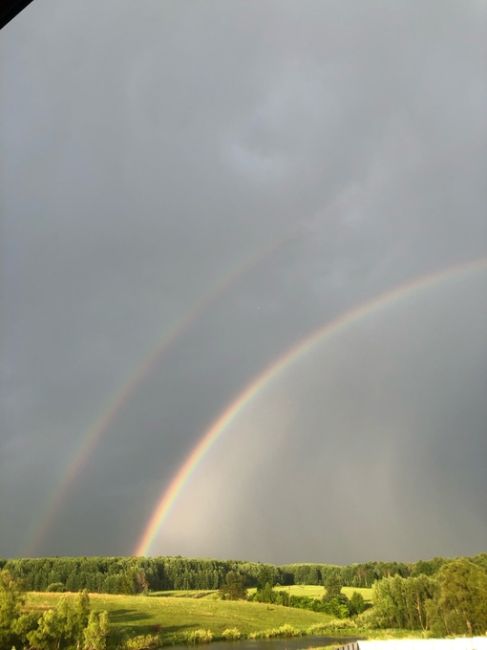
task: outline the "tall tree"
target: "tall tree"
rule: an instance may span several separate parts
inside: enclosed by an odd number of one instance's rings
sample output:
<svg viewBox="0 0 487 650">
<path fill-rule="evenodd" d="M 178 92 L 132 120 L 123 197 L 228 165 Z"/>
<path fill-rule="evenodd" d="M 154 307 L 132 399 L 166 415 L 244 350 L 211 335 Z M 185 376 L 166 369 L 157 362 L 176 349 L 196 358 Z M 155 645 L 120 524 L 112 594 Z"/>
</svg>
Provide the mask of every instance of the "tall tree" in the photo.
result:
<svg viewBox="0 0 487 650">
<path fill-rule="evenodd" d="M 23 603 L 23 594 L 19 583 L 11 574 L 7 569 L 0 571 L 0 647 L 12 647 L 16 640 L 16 635 L 15 628 L 17 621 L 21 614 L 21 607 Z"/>
<path fill-rule="evenodd" d="M 325 596 L 325 600 L 330 600 L 334 598 L 338 598 L 341 594 L 342 584 L 341 578 L 338 572 L 331 572 L 324 580 L 324 586 L 326 591 Z"/>
<path fill-rule="evenodd" d="M 427 617 L 428 603 L 434 596 L 436 592 L 436 582 L 427 576 L 420 576 L 413 578 L 405 578 L 395 575 L 394 577 L 384 578 L 376 583 L 374 587 L 373 597 L 374 605 L 373 616 L 375 624 L 379 627 L 386 627 L 412 629 L 426 629 L 428 625 Z"/>
<path fill-rule="evenodd" d="M 88 624 L 84 631 L 84 637 L 83 650 L 106 650 L 106 645 L 108 633 L 108 615 L 106 611 L 98 613 L 93 611 L 90 614 Z"/>
<path fill-rule="evenodd" d="M 441 628 L 448 634 L 465 633 L 471 635 L 485 632 L 487 628 L 487 573 L 482 567 L 464 559 L 459 559 L 444 565 L 438 574 L 439 592 L 433 611 L 436 629 Z"/>
<path fill-rule="evenodd" d="M 230 600 L 246 599 L 247 591 L 245 585 L 245 576 L 236 571 L 229 571 L 226 577 L 225 584 L 220 589 L 220 593 L 222 598 Z"/>
</svg>

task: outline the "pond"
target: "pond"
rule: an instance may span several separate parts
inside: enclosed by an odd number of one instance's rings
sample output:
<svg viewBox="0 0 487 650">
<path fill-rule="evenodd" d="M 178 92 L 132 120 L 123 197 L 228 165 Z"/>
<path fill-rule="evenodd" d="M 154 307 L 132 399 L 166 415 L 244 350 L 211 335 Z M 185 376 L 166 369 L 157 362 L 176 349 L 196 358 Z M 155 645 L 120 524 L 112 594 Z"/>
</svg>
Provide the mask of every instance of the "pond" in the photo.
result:
<svg viewBox="0 0 487 650">
<path fill-rule="evenodd" d="M 205 644 L 203 648 L 210 650 L 306 650 L 310 648 L 317 648 L 333 644 L 341 646 L 357 641 L 357 637 L 317 636 L 305 636 L 303 637 L 260 639 L 251 640 L 247 639 L 236 641 L 222 641 Z"/>
</svg>

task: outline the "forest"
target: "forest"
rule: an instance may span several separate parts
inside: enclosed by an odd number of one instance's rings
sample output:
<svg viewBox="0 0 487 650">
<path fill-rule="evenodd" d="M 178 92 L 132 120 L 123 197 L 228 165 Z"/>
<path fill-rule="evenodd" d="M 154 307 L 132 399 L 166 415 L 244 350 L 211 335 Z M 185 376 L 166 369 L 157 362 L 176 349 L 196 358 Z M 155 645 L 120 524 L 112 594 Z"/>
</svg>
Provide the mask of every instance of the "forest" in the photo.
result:
<svg viewBox="0 0 487 650">
<path fill-rule="evenodd" d="M 320 563 L 303 563 L 276 565 L 254 562 L 207 559 L 193 559 L 176 556 L 147 558 L 127 557 L 63 557 L 0 559 L 0 569 L 6 569 L 13 576 L 22 580 L 25 589 L 35 591 L 68 591 L 73 592 L 85 589 L 92 593 L 134 594 L 146 591 L 207 589 L 219 589 L 225 582 L 226 576 L 231 570 L 244 576 L 246 587 L 256 587 L 264 568 L 272 585 L 292 585 L 296 584 L 319 585 L 326 583 L 330 576 L 336 576 L 342 585 L 353 587 L 369 587 L 382 578 L 397 576 L 404 578 L 422 575 L 433 576 L 449 560 L 440 557 L 411 563 L 374 561 L 340 566 Z M 472 562 L 487 569 L 487 553 L 469 558 Z"/>
</svg>

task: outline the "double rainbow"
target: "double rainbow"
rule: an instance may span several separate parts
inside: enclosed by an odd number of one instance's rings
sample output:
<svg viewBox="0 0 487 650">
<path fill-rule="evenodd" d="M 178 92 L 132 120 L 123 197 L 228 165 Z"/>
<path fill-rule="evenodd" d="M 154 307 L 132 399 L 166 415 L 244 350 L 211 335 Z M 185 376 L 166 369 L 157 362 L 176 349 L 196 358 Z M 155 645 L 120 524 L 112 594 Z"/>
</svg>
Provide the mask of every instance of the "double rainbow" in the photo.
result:
<svg viewBox="0 0 487 650">
<path fill-rule="evenodd" d="M 193 473 L 214 445 L 235 419 L 258 394 L 285 369 L 311 350 L 316 344 L 329 340 L 357 322 L 382 309 L 394 305 L 420 291 L 428 290 L 456 277 L 487 269 L 487 257 L 465 263 L 456 265 L 439 271 L 417 277 L 377 296 L 371 300 L 350 309 L 331 321 L 326 323 L 298 342 L 256 376 L 226 409 L 218 417 L 204 434 L 189 455 L 169 485 L 164 490 L 134 550 L 134 555 L 141 556 L 149 554 L 153 543 L 171 512 L 179 495 L 188 483 Z"/>
<path fill-rule="evenodd" d="M 122 410 L 146 378 L 152 372 L 168 350 L 187 332 L 198 318 L 225 295 L 227 291 L 246 275 L 254 270 L 261 263 L 296 236 L 297 232 L 294 228 L 244 260 L 218 281 L 210 291 L 203 295 L 169 331 L 163 335 L 130 376 L 128 381 L 114 393 L 98 417 L 81 437 L 81 442 L 75 450 L 63 473 L 55 484 L 45 506 L 41 509 L 26 534 L 22 555 L 27 556 L 34 555 L 51 528 L 56 516 L 62 508 L 70 489 L 94 453 L 101 440 L 116 420 Z"/>
</svg>

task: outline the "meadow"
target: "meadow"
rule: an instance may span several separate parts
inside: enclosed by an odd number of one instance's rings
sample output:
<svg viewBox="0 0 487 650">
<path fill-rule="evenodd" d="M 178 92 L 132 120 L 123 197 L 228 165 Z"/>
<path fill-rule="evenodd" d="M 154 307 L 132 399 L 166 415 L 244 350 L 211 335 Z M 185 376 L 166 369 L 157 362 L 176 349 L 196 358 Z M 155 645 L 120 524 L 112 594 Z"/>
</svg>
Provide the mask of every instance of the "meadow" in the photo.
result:
<svg viewBox="0 0 487 650">
<path fill-rule="evenodd" d="M 417 631 L 394 629 L 379 630 L 366 627 L 356 628 L 350 620 L 337 621 L 327 614 L 257 602 L 220 600 L 217 590 L 174 590 L 144 595 L 128 595 L 90 594 L 91 607 L 96 611 L 106 610 L 109 614 L 111 640 L 109 648 L 119 648 L 124 647 L 128 650 L 150 650 L 171 645 L 185 645 L 226 639 L 263 638 L 270 636 L 288 636 L 307 635 L 330 638 L 336 640 L 325 647 L 334 648 L 350 639 L 365 638 L 385 639 L 421 636 Z M 28 592 L 26 602 L 27 609 L 40 612 L 55 607 L 62 596 L 74 601 L 78 597 L 77 593 L 61 593 Z M 296 585 L 289 587 L 277 587 L 297 596 L 321 597 L 324 589 L 313 585 Z M 370 600 L 372 590 L 363 588 L 343 588 L 347 596 L 358 590 L 365 600 Z M 210 637 L 202 635 L 203 631 L 210 631 Z M 121 639 L 129 640 L 122 645 Z"/>
<path fill-rule="evenodd" d="M 277 591 L 285 591 L 290 595 L 317 599 L 321 599 L 325 592 L 324 587 L 319 585 L 291 585 L 289 586 L 277 586 L 273 588 Z M 363 598 L 366 603 L 371 603 L 373 588 L 349 587 L 342 587 L 341 592 L 350 599 L 354 592 L 358 592 Z M 249 594 L 255 592 L 255 588 L 248 590 Z"/>
<path fill-rule="evenodd" d="M 328 634 L 324 630 L 332 619 L 329 615 L 310 611 L 262 603 L 222 600 L 218 599 L 217 593 L 206 590 L 191 592 L 173 592 L 169 595 L 124 595 L 90 594 L 91 607 L 96 611 L 107 610 L 109 614 L 110 628 L 116 636 L 135 637 L 145 635 L 157 635 L 164 646 L 185 642 L 192 631 L 199 630 L 210 630 L 214 639 L 223 638 L 225 630 L 236 628 L 244 638 L 257 633 L 257 636 L 265 636 L 266 631 L 278 629 L 285 625 L 290 626 L 299 634 Z M 28 592 L 26 606 L 41 613 L 45 609 L 55 607 L 61 597 L 65 596 L 69 599 L 77 599 L 77 594 L 69 594 Z"/>
</svg>

